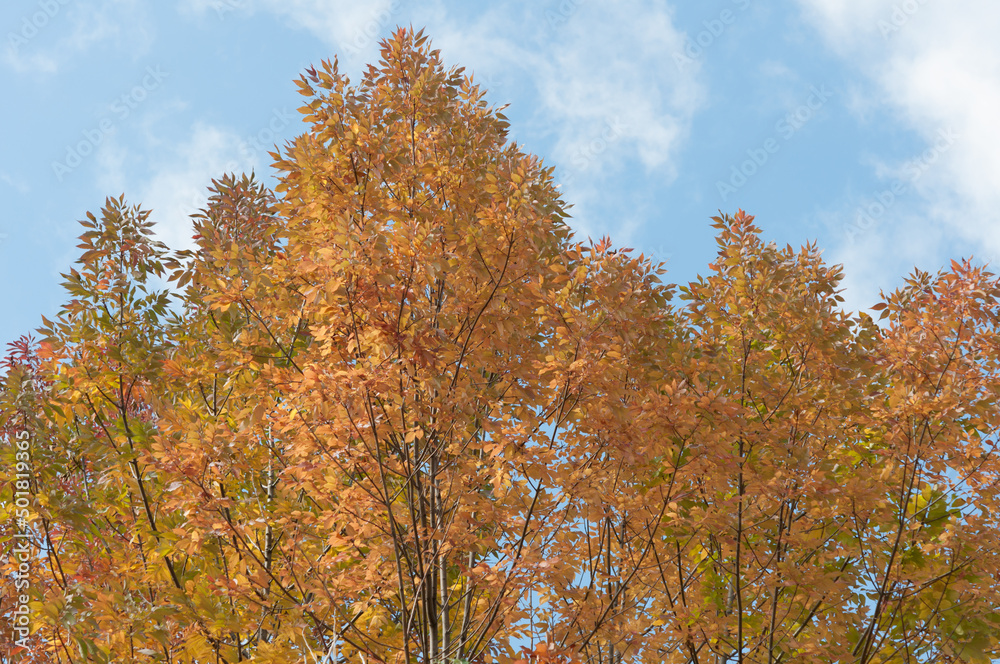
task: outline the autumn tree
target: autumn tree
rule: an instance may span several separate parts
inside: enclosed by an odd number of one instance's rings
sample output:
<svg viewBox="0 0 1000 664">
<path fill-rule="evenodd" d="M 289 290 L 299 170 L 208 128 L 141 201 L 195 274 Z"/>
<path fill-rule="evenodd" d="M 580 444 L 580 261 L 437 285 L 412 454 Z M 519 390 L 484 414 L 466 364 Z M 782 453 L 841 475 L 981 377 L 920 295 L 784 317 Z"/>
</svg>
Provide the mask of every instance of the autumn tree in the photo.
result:
<svg viewBox="0 0 1000 664">
<path fill-rule="evenodd" d="M 352 85 L 333 62 L 308 70 L 299 82 L 307 131 L 272 155 L 279 183 L 273 192 L 246 175 L 220 177 L 194 222 L 195 248 L 173 252 L 155 240 L 149 212 L 118 197 L 84 222 L 79 267 L 65 276 L 69 303 L 40 329 L 41 343 L 13 348 L 0 397 L 5 433 L 31 429 L 32 638 L 25 649 L 0 655 L 56 662 L 594 662 L 972 662 L 1000 656 L 998 329 L 1000 285 L 992 274 L 963 262 L 935 276 L 920 272 L 878 306 L 884 321 L 840 310 L 840 268 L 824 266 L 814 245 L 798 251 L 765 245 L 749 214 L 715 217 L 720 252 L 708 276 L 679 289 L 661 282 L 662 267 L 609 243 L 574 241 L 551 169 L 507 140 L 507 120 L 460 69 L 446 70 L 421 33 L 403 29 L 381 44 L 381 60 Z M 3 486 L 4 615 L 12 612 L 12 477 Z M 10 434 L 3 447 L 5 468 L 15 467 Z"/>
</svg>

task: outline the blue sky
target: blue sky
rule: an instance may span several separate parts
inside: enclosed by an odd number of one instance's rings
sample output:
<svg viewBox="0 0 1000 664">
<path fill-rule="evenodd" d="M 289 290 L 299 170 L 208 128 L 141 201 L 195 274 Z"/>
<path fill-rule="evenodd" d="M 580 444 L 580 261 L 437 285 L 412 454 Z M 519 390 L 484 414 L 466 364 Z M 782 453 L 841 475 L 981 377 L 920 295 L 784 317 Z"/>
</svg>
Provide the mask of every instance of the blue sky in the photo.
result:
<svg viewBox="0 0 1000 664">
<path fill-rule="evenodd" d="M 706 270 L 716 251 L 709 217 L 742 208 L 755 215 L 766 239 L 795 246 L 816 240 L 828 262 L 844 264 L 846 305 L 854 310 L 876 303 L 880 289 L 894 289 L 914 267 L 935 271 L 957 257 L 1000 258 L 1000 41 L 1000 5 L 993 0 L 707 0 L 703 2 L 559 0 L 526 2 L 295 0 L 7 0 L 0 5 L 0 127 L 0 270 L 2 274 L 0 344 L 32 330 L 64 302 L 60 276 L 77 259 L 78 220 L 101 207 L 106 197 L 121 195 L 152 210 L 161 238 L 175 249 L 190 245 L 188 216 L 202 205 L 212 176 L 252 169 L 273 185 L 267 151 L 304 131 L 294 79 L 308 66 L 336 55 L 353 81 L 377 55 L 377 43 L 398 25 L 423 27 L 447 64 L 464 66 L 488 89 L 491 102 L 510 105 L 511 138 L 555 167 L 581 238 L 611 235 L 616 245 L 630 246 L 667 262 L 669 282 L 685 283 Z"/>
</svg>

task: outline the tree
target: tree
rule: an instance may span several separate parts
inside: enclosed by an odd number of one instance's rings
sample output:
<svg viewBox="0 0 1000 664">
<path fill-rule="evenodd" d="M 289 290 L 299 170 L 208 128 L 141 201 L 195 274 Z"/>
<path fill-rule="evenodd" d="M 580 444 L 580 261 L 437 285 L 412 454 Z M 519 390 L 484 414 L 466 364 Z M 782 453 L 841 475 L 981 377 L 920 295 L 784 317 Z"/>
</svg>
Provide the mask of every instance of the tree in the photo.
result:
<svg viewBox="0 0 1000 664">
<path fill-rule="evenodd" d="M 965 262 L 933 277 L 920 272 L 881 304 L 883 324 L 838 309 L 840 269 L 824 266 L 814 245 L 795 251 L 763 244 L 749 214 L 715 217 L 720 252 L 709 276 L 679 289 L 661 283 L 662 267 L 609 243 L 574 243 L 551 170 L 507 141 L 507 120 L 458 69 L 446 70 L 422 33 L 399 29 L 356 86 L 327 61 L 300 79 L 308 131 L 273 155 L 280 182 L 274 193 L 247 176 L 216 180 L 206 209 L 194 219 L 196 249 L 176 253 L 154 240 L 148 212 L 115 198 L 84 222 L 80 267 L 66 275 L 70 301 L 54 321 L 44 321 L 38 346 L 23 343 L 9 356 L 0 406 L 6 426 L 30 432 L 33 511 L 32 650 L 55 662 L 283 662 L 312 660 L 383 662 L 916 662 L 985 661 L 1000 654 L 998 520 L 998 280 Z M 16 450 L 8 437 L 2 454 L 11 468 Z M 14 534 L 0 530 L 6 554 Z"/>
</svg>

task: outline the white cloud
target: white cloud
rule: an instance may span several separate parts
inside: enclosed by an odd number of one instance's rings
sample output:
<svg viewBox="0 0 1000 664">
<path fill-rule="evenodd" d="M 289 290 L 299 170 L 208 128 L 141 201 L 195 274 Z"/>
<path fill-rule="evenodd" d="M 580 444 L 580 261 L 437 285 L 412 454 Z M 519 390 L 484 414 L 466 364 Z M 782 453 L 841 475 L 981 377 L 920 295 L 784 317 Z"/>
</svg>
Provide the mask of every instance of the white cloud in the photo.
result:
<svg viewBox="0 0 1000 664">
<path fill-rule="evenodd" d="M 852 106 L 869 114 L 873 108 L 883 108 L 932 146 L 946 130 L 958 135 L 952 147 L 936 156 L 917 181 L 906 205 L 897 206 L 886 215 L 886 220 L 869 234 L 870 242 L 880 244 L 913 263 L 921 261 L 928 270 L 948 263 L 946 253 L 958 248 L 963 254 L 1000 255 L 1000 144 L 995 118 L 1000 117 L 1000 51 L 996 39 L 996 28 L 1000 23 L 1000 6 L 992 0 L 969 0 L 960 6 L 927 0 L 798 0 L 832 49 L 869 78 L 871 89 L 857 95 Z M 842 254 L 848 272 L 870 272 L 868 291 L 893 279 L 882 256 L 844 248 Z M 916 214 L 927 222 L 926 232 L 906 232 L 908 242 L 897 243 L 907 215 Z M 890 179 L 914 163 L 879 163 L 880 170 Z M 912 157 L 926 161 L 925 154 Z"/>
<path fill-rule="evenodd" d="M 844 279 L 841 285 L 845 299 L 844 308 L 850 311 L 866 310 L 879 301 L 879 291 L 884 290 L 887 294 L 901 283 L 901 278 L 910 275 L 915 265 L 924 269 L 937 262 L 937 244 L 947 244 L 946 231 L 922 215 L 902 212 L 896 215 L 898 222 L 861 236 L 841 246 L 833 263 L 843 263 L 845 267 Z M 886 278 L 887 273 L 896 278 L 891 280 Z"/>
<path fill-rule="evenodd" d="M 761 62 L 758 68 L 761 74 L 767 78 L 785 82 L 798 82 L 799 78 L 797 72 L 783 62 L 775 60 L 766 60 Z"/>
<path fill-rule="evenodd" d="M 0 171 L 0 181 L 2 181 L 23 195 L 29 191 L 29 186 L 23 178 L 17 177 L 13 177 L 5 171 Z"/>
<path fill-rule="evenodd" d="M 609 8 L 598 5 L 585 5 L 559 31 L 551 52 L 538 62 L 537 86 L 544 111 L 561 131 L 556 156 L 583 164 L 606 136 L 612 156 L 626 149 L 638 156 L 645 167 L 666 166 L 673 178 L 673 157 L 691 116 L 699 104 L 700 92 L 693 78 L 694 67 L 686 74 L 676 67 L 671 55 L 683 48 L 683 36 L 672 26 L 670 16 L 664 11 L 653 11 L 636 1 Z M 618 149 L 611 141 L 620 141 Z"/>
<path fill-rule="evenodd" d="M 3 53 L 3 62 L 11 69 L 18 73 L 52 74 L 58 70 L 58 60 L 50 54 L 40 53 L 26 54 L 8 44 Z"/>
<path fill-rule="evenodd" d="M 147 9 L 140 0 L 73 0 L 53 0 L 33 5 L 8 34 L 1 61 L 17 73 L 56 74 L 63 66 L 101 44 L 109 43 L 133 59 L 140 57 L 148 51 L 153 40 L 153 29 L 147 17 Z"/>
<path fill-rule="evenodd" d="M 843 54 L 849 54 L 861 43 L 878 33 L 878 21 L 891 16 L 892 5 L 899 0 L 799 0 L 805 11 L 808 18 L 823 31 L 831 46 Z"/>
<path fill-rule="evenodd" d="M 597 183 L 632 159 L 648 170 L 657 170 L 668 183 L 676 176 L 678 150 L 687 135 L 691 118 L 705 98 L 696 61 L 680 68 L 674 56 L 683 52 L 685 36 L 674 26 L 668 6 L 656 0 L 622 0 L 612 5 L 574 0 L 552 3 L 483 7 L 472 15 L 456 3 L 434 0 L 404 9 L 402 0 L 377 0 L 368 4 L 348 0 L 185 0 L 183 10 L 210 19 L 213 12 L 223 19 L 240 11 L 250 14 L 265 11 L 280 16 L 332 46 L 348 72 L 374 60 L 378 43 L 400 22 L 422 27 L 447 65 L 461 65 L 491 92 L 491 100 L 513 103 L 522 118 L 527 116 L 534 136 L 552 135 L 555 144 L 546 152 L 567 182 L 567 198 L 574 201 L 575 225 L 599 232 L 584 217 L 589 202 L 597 202 Z"/>
<path fill-rule="evenodd" d="M 690 120 L 705 99 L 696 62 L 680 67 L 674 56 L 683 52 L 685 36 L 674 26 L 670 12 L 661 2 L 626 0 L 611 5 L 570 0 L 556 4 L 525 6 L 523 15 L 516 15 L 506 6 L 481 13 L 473 24 L 449 20 L 440 2 L 426 12 L 429 35 L 447 63 L 460 63 L 489 83 L 495 100 L 511 101 L 516 110 L 534 110 L 530 122 L 535 136 L 552 135 L 554 142 L 545 161 L 557 166 L 565 186 L 565 199 L 574 201 L 574 226 L 584 235 L 600 235 L 609 230 L 603 222 L 588 218 L 588 209 L 608 197 L 600 193 L 601 183 L 631 160 L 661 175 L 661 181 L 670 182 L 676 176 L 678 151 L 689 131 Z M 616 226 L 616 241 L 629 242 L 629 233 L 640 226 L 639 222 Z"/>
<path fill-rule="evenodd" d="M 193 128 L 189 139 L 166 151 L 162 149 L 157 150 L 158 161 L 149 165 L 150 176 L 143 182 L 130 181 L 129 175 L 132 155 L 111 137 L 102 144 L 98 152 L 98 162 L 100 173 L 98 185 L 102 191 L 120 191 L 131 192 L 127 197 L 130 201 L 152 211 L 151 219 L 155 222 L 158 238 L 173 249 L 192 247 L 192 229 L 190 217 L 205 205 L 211 180 L 231 171 L 248 172 L 252 169 L 260 170 L 261 155 L 248 150 L 244 139 L 232 132 L 205 124 L 197 124 Z"/>
<path fill-rule="evenodd" d="M 221 21 L 241 13 L 249 15 L 259 12 L 269 12 L 284 18 L 293 26 L 307 31 L 323 42 L 336 48 L 341 58 L 351 60 L 375 51 L 373 46 L 394 24 L 402 0 L 370 0 L 364 3 L 353 0 L 183 0 L 180 6 L 182 12 L 198 15 L 213 14 Z"/>
<path fill-rule="evenodd" d="M 311 32 L 324 42 L 334 46 L 348 49 L 349 53 L 357 55 L 373 46 L 382 35 L 391 28 L 401 0 L 370 0 L 364 3 L 353 0 L 261 0 L 261 4 L 268 10 L 288 17 L 294 24 Z"/>
</svg>

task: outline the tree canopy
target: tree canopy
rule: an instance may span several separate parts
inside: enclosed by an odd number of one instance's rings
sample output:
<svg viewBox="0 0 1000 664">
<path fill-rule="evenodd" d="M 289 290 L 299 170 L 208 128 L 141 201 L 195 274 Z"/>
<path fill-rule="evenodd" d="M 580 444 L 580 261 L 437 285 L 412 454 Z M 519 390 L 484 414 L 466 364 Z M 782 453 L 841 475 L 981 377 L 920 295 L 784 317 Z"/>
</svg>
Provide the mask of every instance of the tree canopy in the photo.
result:
<svg viewBox="0 0 1000 664">
<path fill-rule="evenodd" d="M 841 310 L 841 268 L 824 265 L 816 246 L 776 248 L 744 211 L 714 217 L 719 254 L 705 276 L 681 288 L 663 283 L 663 266 L 609 241 L 575 241 L 551 168 L 508 141 L 506 118 L 461 69 L 446 69 L 422 33 L 401 29 L 381 44 L 381 59 L 353 85 L 332 61 L 308 70 L 299 82 L 307 131 L 272 154 L 279 183 L 273 192 L 247 175 L 214 180 L 206 208 L 194 218 L 195 249 L 174 251 L 155 240 L 149 212 L 116 197 L 84 221 L 79 262 L 66 276 L 67 304 L 37 335 L 9 347 L 0 394 L 3 434 L 1 614 L 12 624 L 20 595 L 31 609 L 31 636 L 0 644 L 0 662 L 573 662 L 604 663 L 987 662 L 1000 655 L 1000 329 L 1000 281 L 965 261 L 935 275 L 918 271 L 876 307 L 883 320 Z M 20 532 L 31 542 L 30 587 L 17 586 Z M 14 496 L 31 493 L 30 516 L 19 515 Z"/>
</svg>

